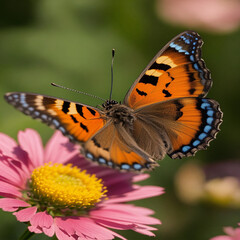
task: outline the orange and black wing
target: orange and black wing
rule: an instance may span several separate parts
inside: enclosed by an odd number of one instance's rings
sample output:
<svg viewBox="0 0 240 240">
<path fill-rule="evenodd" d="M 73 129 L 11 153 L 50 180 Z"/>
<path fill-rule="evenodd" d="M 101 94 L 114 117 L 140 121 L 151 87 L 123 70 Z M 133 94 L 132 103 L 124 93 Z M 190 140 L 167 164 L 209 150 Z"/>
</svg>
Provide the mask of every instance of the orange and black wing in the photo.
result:
<svg viewBox="0 0 240 240">
<path fill-rule="evenodd" d="M 6 101 L 12 105 L 25 114 L 30 116 L 35 119 L 39 119 L 43 122 L 52 127 L 59 130 L 65 135 L 72 141 L 80 142 L 86 142 L 90 138 L 105 125 L 105 121 L 102 117 L 102 114 L 99 109 L 85 105 L 51 97 L 42 95 L 16 92 L 4 94 Z"/>
<path fill-rule="evenodd" d="M 146 127 L 151 124 L 153 124 L 155 129 L 160 129 L 166 134 L 163 138 L 163 140 L 168 146 L 167 152 L 171 158 L 181 158 L 185 156 L 193 156 L 198 150 L 205 149 L 214 138 L 219 131 L 219 127 L 222 121 L 222 113 L 218 104 L 215 100 L 204 98 L 189 98 L 180 98 L 158 103 L 155 103 L 137 110 L 136 115 L 141 121 L 145 122 Z M 150 137 L 147 144 L 150 145 L 152 140 Z M 150 154 L 154 156 L 154 152 Z"/>
<path fill-rule="evenodd" d="M 97 133 L 83 145 L 85 152 L 85 156 L 89 159 L 98 163 L 99 164 L 107 166 L 125 171 L 138 171 L 149 170 L 153 168 L 158 164 L 153 160 L 151 156 L 138 146 L 131 136 L 128 133 L 124 127 L 120 125 L 116 126 L 111 121 L 106 124 L 104 128 Z"/>
<path fill-rule="evenodd" d="M 210 78 L 210 73 L 201 57 L 201 47 L 203 43 L 200 36 L 195 32 L 191 31 L 187 31 L 180 34 L 173 39 L 156 55 L 132 86 L 125 97 L 124 103 L 131 108 L 135 109 L 154 103 L 182 97 L 205 97 L 212 84 L 212 80 Z"/>
</svg>

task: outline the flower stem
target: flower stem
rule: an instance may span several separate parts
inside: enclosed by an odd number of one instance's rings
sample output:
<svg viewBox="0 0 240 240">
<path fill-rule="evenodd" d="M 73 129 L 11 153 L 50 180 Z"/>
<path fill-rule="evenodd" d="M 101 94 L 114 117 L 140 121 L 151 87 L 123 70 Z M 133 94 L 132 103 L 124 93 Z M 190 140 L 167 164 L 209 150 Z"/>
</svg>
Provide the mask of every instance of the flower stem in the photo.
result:
<svg viewBox="0 0 240 240">
<path fill-rule="evenodd" d="M 26 240 L 31 238 L 35 233 L 34 232 L 30 232 L 27 228 L 25 231 L 19 239 L 20 240 Z"/>
</svg>

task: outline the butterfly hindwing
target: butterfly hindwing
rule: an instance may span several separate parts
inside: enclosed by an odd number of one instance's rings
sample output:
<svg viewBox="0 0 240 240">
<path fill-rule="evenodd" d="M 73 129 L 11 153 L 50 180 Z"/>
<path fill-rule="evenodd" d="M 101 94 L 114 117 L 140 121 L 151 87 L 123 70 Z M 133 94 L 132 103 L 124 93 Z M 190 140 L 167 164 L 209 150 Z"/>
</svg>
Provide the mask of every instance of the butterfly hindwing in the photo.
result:
<svg viewBox="0 0 240 240">
<path fill-rule="evenodd" d="M 148 116 L 148 122 L 154 122 L 156 130 L 160 125 L 164 130 L 168 137 L 164 139 L 170 140 L 171 147 L 168 146 L 168 153 L 171 158 L 181 158 L 185 156 L 193 156 L 197 150 L 204 149 L 208 146 L 210 141 L 214 139 L 219 130 L 219 126 L 222 121 L 222 113 L 217 102 L 215 100 L 203 98 L 181 98 L 177 99 L 171 100 L 165 102 L 157 103 L 138 109 L 137 114 L 140 118 L 143 116 Z M 142 146 L 143 150 L 144 146 Z"/>
<path fill-rule="evenodd" d="M 201 47 L 203 43 L 200 37 L 196 32 L 186 31 L 177 36 L 166 45 L 153 59 L 132 86 L 125 97 L 124 103 L 134 109 L 157 102 L 183 97 L 202 97 L 206 95 L 212 84 L 212 80 L 210 78 L 210 73 L 201 57 Z"/>
<path fill-rule="evenodd" d="M 43 122 L 59 130 L 71 140 L 79 142 L 86 142 L 94 134 L 105 125 L 105 120 L 101 116 L 100 110 L 92 107 L 81 104 L 42 95 L 33 94 L 25 93 L 20 93 L 15 92 L 11 93 L 7 93 L 4 98 L 11 104 L 24 113 L 31 116 L 32 118 L 39 119 Z"/>
<path fill-rule="evenodd" d="M 186 98 L 179 102 L 184 106 L 181 110 L 183 114 L 176 122 L 181 124 L 181 127 L 172 130 L 179 135 L 178 140 L 173 136 L 169 138 L 173 142 L 173 147 L 172 151 L 168 153 L 171 158 L 181 158 L 185 156 L 191 156 L 195 154 L 198 150 L 205 149 L 214 138 L 215 140 L 216 134 L 220 131 L 219 127 L 222 121 L 222 113 L 219 105 L 217 101 L 211 99 L 201 98 Z"/>
<path fill-rule="evenodd" d="M 84 144 L 85 154 L 86 157 L 91 160 L 97 162 L 102 165 L 106 165 L 110 167 L 122 170 L 129 171 L 139 171 L 151 169 L 158 164 L 151 158 L 151 156 L 141 149 L 127 132 L 125 128 L 121 126 L 116 127 L 113 123 L 109 123 L 97 133 L 89 140 Z"/>
</svg>

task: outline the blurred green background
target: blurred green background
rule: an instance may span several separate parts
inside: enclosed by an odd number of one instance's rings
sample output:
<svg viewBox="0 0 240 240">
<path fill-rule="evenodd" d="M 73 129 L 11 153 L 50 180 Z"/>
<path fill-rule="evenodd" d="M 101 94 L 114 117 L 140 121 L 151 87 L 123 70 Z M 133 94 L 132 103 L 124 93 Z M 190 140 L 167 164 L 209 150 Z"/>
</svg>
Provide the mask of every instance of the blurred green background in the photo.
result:
<svg viewBox="0 0 240 240">
<path fill-rule="evenodd" d="M 114 80 L 113 99 L 122 101 L 130 86 L 153 57 L 172 37 L 189 28 L 171 25 L 164 21 L 157 15 L 156 2 L 145 0 L 123 0 L 119 1 L 107 0 L 102 1 L 94 0 L 73 0 L 69 1 L 59 0 L 21 0 L 5 0 L 0 2 L 0 96 L 1 115 L 0 120 L 0 131 L 7 134 L 16 139 L 18 131 L 27 128 L 33 128 L 40 132 L 45 143 L 54 131 L 43 124 L 28 117 L 17 111 L 3 100 L 4 93 L 14 91 L 32 92 L 64 98 L 95 106 L 102 103 L 96 99 L 53 87 L 49 84 L 53 82 L 105 98 L 109 98 L 110 82 L 111 51 L 114 47 L 116 51 L 114 70 Z M 211 71 L 214 83 L 208 97 L 216 99 L 220 104 L 224 114 L 224 121 L 216 140 L 212 142 L 208 150 L 199 152 L 195 157 L 181 160 L 173 160 L 167 157 L 160 163 L 160 167 L 151 172 L 151 178 L 141 184 L 161 185 L 167 192 L 162 196 L 136 202 L 136 204 L 151 208 L 156 212 L 155 217 L 159 218 L 163 223 L 155 233 L 156 239 L 169 240 L 204 240 L 222 233 L 222 227 L 230 225 L 235 226 L 240 220 L 240 210 L 223 208 L 208 204 L 188 205 L 179 200 L 174 189 L 174 177 L 180 166 L 189 161 L 208 163 L 240 158 L 240 146 L 239 142 L 240 124 L 239 95 L 240 87 L 240 30 L 225 35 L 197 29 L 204 41 L 203 56 L 208 67 Z M 0 211 L 0 239 L 17 239 L 25 229 L 25 225 L 17 222 L 12 214 Z M 118 232 L 129 239 L 153 239 L 131 231 Z M 45 235 L 33 236 L 33 239 L 48 239 Z"/>
</svg>

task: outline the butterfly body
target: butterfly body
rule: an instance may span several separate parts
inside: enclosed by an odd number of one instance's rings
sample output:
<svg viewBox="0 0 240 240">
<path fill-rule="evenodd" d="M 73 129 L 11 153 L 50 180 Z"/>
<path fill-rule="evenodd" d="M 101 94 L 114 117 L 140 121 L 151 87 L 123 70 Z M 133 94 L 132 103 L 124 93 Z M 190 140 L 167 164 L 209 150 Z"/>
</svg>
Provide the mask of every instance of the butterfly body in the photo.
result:
<svg viewBox="0 0 240 240">
<path fill-rule="evenodd" d="M 121 104 L 114 100 L 109 100 L 103 103 L 101 109 L 79 103 L 57 98 L 37 94 L 23 93 L 7 93 L 4 98 L 11 104 L 24 113 L 33 117 L 59 130 L 71 140 L 82 145 L 82 150 L 87 158 L 100 164 L 126 171 L 141 171 L 151 169 L 158 165 L 156 161 L 162 159 L 167 154 L 172 158 L 181 158 L 187 156 L 193 156 L 198 150 L 205 149 L 215 137 L 219 130 L 219 126 L 222 121 L 222 113 L 218 103 L 214 100 L 205 97 L 212 85 L 210 73 L 201 57 L 201 47 L 203 43 L 199 35 L 192 31 L 187 31 L 180 34 L 170 41 L 153 59 L 132 85 Z"/>
<path fill-rule="evenodd" d="M 125 105 L 121 104 L 120 104 L 115 101 L 114 106 L 113 104 L 109 105 L 110 104 L 105 104 L 103 105 L 107 107 L 104 108 L 104 113 L 106 117 L 107 120 L 112 121 L 113 121 L 114 124 L 120 124 L 129 128 L 131 128 L 135 119 L 136 119 L 133 109 L 130 108 Z"/>
</svg>

